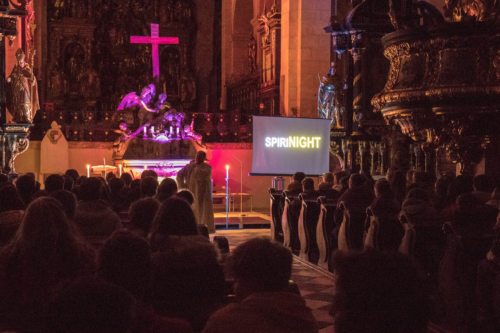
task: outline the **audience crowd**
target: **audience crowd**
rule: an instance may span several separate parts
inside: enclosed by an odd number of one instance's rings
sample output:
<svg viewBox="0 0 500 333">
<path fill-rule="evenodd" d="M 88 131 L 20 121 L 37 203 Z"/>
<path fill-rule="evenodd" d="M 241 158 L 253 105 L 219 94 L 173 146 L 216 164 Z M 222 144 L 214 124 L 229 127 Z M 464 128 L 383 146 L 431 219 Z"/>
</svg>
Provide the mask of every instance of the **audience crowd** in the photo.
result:
<svg viewBox="0 0 500 333">
<path fill-rule="evenodd" d="M 192 207 L 195 197 L 186 189 L 178 189 L 175 181 L 166 178 L 160 182 L 154 172 L 146 170 L 138 180 L 127 174 L 117 177 L 111 173 L 101 178 L 80 176 L 76 170 L 69 170 L 63 175 L 49 175 L 41 186 L 32 173 L 12 179 L 0 174 L 0 332 L 202 332 L 319 332 L 312 312 L 291 281 L 292 250 L 267 238 L 250 239 L 230 252 L 227 239 L 217 235 L 210 241 L 207 227 L 197 223 Z M 334 274 L 331 314 L 334 319 L 335 333 L 388 332 L 500 332 L 500 236 L 497 221 L 500 188 L 484 175 L 474 176 L 446 174 L 437 179 L 423 172 L 405 172 L 389 169 L 387 177 L 374 181 L 368 174 L 326 173 L 316 190 L 313 179 L 298 171 L 283 195 L 298 196 L 304 200 L 324 196 L 335 202 L 330 241 L 329 267 Z"/>
</svg>

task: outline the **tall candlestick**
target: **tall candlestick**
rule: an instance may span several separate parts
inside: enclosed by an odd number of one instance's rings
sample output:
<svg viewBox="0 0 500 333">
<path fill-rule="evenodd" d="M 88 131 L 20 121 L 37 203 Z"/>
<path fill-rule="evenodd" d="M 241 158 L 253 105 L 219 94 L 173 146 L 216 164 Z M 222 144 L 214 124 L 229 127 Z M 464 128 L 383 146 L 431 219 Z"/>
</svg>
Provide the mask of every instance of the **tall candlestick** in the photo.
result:
<svg viewBox="0 0 500 333">
<path fill-rule="evenodd" d="M 229 217 L 228 219 L 229 207 L 229 199 L 230 201 L 229 192 L 229 167 L 231 167 L 227 164 L 225 165 L 226 173 L 226 179 L 225 177 L 226 185 L 226 207 L 226 229 L 228 229 L 228 223 Z"/>
</svg>

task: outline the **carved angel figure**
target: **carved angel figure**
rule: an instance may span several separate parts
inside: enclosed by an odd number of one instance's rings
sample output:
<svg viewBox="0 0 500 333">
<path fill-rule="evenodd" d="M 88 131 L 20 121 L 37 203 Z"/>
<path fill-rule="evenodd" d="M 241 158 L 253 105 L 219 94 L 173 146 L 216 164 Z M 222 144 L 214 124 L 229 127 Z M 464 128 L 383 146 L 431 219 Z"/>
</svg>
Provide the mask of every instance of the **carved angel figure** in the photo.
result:
<svg viewBox="0 0 500 333">
<path fill-rule="evenodd" d="M 16 58 L 17 62 L 7 80 L 8 85 L 9 83 L 7 105 L 8 109 L 12 115 L 14 123 L 32 123 L 35 114 L 39 108 L 37 82 L 32 68 L 34 53 L 30 60 L 31 65 L 26 62 L 24 52 L 21 48 L 16 51 Z"/>
<path fill-rule="evenodd" d="M 117 109 L 118 111 L 122 111 L 126 109 L 131 108 L 137 107 L 142 108 L 149 112 L 156 112 L 156 109 L 150 104 L 154 98 L 156 91 L 154 84 L 150 84 L 143 88 L 140 95 L 135 92 L 131 92 L 124 96 L 119 105 Z"/>
</svg>

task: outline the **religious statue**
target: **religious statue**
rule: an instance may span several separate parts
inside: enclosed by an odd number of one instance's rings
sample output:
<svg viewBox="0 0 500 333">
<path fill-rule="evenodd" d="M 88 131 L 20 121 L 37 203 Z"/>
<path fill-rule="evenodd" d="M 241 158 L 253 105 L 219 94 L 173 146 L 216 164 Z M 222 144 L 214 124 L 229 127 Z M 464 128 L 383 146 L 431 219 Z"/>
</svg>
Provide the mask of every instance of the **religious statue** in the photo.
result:
<svg viewBox="0 0 500 333">
<path fill-rule="evenodd" d="M 180 136 L 183 131 L 182 124 L 184 120 L 185 116 L 183 112 L 179 112 L 175 109 L 173 108 L 168 111 L 164 115 L 163 119 L 168 125 L 167 129 L 170 137 L 180 137 Z"/>
<path fill-rule="evenodd" d="M 53 13 L 52 18 L 55 20 L 62 18 L 64 15 L 65 5 L 65 1 L 63 0 L 53 0 L 53 4 L 52 5 L 53 9 Z"/>
<path fill-rule="evenodd" d="M 343 127 L 343 109 L 341 101 L 341 86 L 340 88 L 338 77 L 335 72 L 334 62 L 332 63 L 328 73 L 320 79 L 320 84 L 318 90 L 318 114 L 321 118 L 330 119 L 332 120 L 332 127 L 337 128 Z"/>
<path fill-rule="evenodd" d="M 119 135 L 115 140 L 113 144 L 113 153 L 115 159 L 119 159 L 123 156 L 130 141 L 139 135 L 149 123 L 138 127 L 134 132 L 129 128 L 126 122 L 120 122 L 118 129 L 113 131 Z"/>
<path fill-rule="evenodd" d="M 120 140 L 116 141 L 116 151 L 120 150 L 122 146 L 119 142 L 124 142 L 128 140 L 132 132 L 128 127 L 127 123 L 132 125 L 133 121 L 125 122 L 123 120 L 127 114 L 126 110 L 137 110 L 137 117 L 139 120 L 139 127 L 134 133 L 133 137 L 143 132 L 142 139 L 153 140 L 161 142 L 175 140 L 193 140 L 197 141 L 202 139 L 193 130 L 192 126 L 184 126 L 185 114 L 174 109 L 170 105 L 167 101 L 167 93 L 162 93 L 156 96 L 156 85 L 150 84 L 143 88 L 140 95 L 134 92 L 132 92 L 124 96 L 117 109 L 121 113 L 118 119 L 121 119 L 120 128 L 114 132 L 121 135 Z"/>
<path fill-rule="evenodd" d="M 82 46 L 78 43 L 72 43 L 67 46 L 65 51 L 66 55 L 65 72 L 65 77 L 67 86 L 65 91 L 71 95 L 82 95 L 82 86 L 84 86 L 84 74 L 85 76 L 84 65 L 85 55 Z"/>
<path fill-rule="evenodd" d="M 17 62 L 7 80 L 9 86 L 8 91 L 8 98 L 7 105 L 9 110 L 13 117 L 13 121 L 17 123 L 32 123 L 35 114 L 39 109 L 38 91 L 36 78 L 33 72 L 34 52 L 29 59 L 29 64 L 25 59 L 25 54 L 22 49 L 18 49 L 15 54 Z"/>
<path fill-rule="evenodd" d="M 56 62 L 54 66 L 53 66 L 50 74 L 49 85 L 49 95 L 54 98 L 60 97 L 62 95 L 64 87 L 64 82 L 59 64 Z"/>
<path fill-rule="evenodd" d="M 255 73 L 257 69 L 257 42 L 254 37 L 252 32 L 251 34 L 250 32 L 250 39 L 248 43 L 248 59 L 249 63 L 250 73 Z"/>
<path fill-rule="evenodd" d="M 100 96 L 100 79 L 97 73 L 90 63 L 86 64 L 87 70 L 84 76 L 84 81 L 82 85 L 82 95 L 92 99 L 95 99 Z"/>
<path fill-rule="evenodd" d="M 181 101 L 184 103 L 188 103 L 193 102 L 196 98 L 197 91 L 196 90 L 196 83 L 194 78 L 192 74 L 188 69 L 186 72 L 184 72 L 181 78 Z"/>
</svg>

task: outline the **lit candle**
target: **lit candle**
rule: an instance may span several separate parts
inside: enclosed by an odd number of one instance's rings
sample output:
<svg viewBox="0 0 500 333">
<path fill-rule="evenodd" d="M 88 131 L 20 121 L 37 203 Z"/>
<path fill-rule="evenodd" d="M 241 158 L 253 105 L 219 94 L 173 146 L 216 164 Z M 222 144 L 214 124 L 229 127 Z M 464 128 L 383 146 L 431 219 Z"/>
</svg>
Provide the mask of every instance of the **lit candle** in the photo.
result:
<svg viewBox="0 0 500 333">
<path fill-rule="evenodd" d="M 229 178 L 229 167 L 231 167 L 227 164 L 225 165 L 226 173 L 226 180 L 230 179 Z"/>
<path fill-rule="evenodd" d="M 147 137 L 147 128 L 145 127 L 143 127 L 143 137 Z"/>
<path fill-rule="evenodd" d="M 88 179 L 90 176 L 90 164 L 86 164 L 87 176 Z"/>
<path fill-rule="evenodd" d="M 173 128 L 171 125 L 169 128 L 169 135 L 173 135 Z"/>
<path fill-rule="evenodd" d="M 123 165 L 121 164 L 118 165 L 119 172 L 119 176 L 121 177 L 123 169 Z"/>
</svg>

